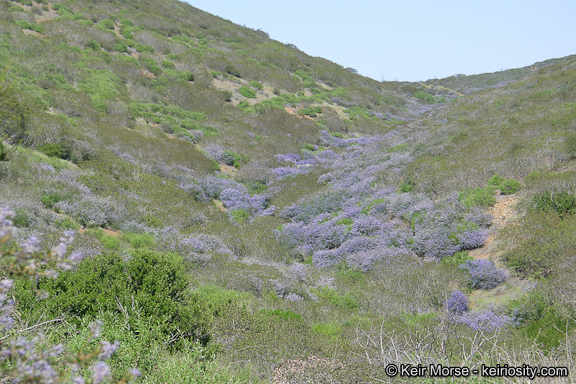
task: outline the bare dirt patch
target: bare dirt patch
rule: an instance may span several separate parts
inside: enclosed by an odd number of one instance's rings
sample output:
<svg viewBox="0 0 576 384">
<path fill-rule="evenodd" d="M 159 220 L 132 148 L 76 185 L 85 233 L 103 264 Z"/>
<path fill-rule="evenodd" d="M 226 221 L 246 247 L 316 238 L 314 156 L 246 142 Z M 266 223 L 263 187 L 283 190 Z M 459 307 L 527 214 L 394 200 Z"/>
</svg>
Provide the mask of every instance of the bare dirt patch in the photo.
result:
<svg viewBox="0 0 576 384">
<path fill-rule="evenodd" d="M 226 165 L 227 164 L 220 164 L 220 170 L 222 173 L 231 177 L 234 177 L 238 171 L 235 167 Z"/>
<path fill-rule="evenodd" d="M 303 115 L 299 115 L 298 112 L 298 108 L 287 107 L 286 106 L 285 111 L 292 115 L 296 116 L 300 118 L 305 118 L 310 120 L 313 121 L 313 118 L 309 117 L 311 116 Z"/>
<path fill-rule="evenodd" d="M 482 259 L 489 260 L 498 265 L 500 256 L 504 250 L 498 235 L 500 231 L 506 227 L 514 224 L 518 217 L 515 209 L 520 197 L 515 195 L 505 195 L 497 197 L 497 202 L 489 211 L 493 217 L 488 238 L 482 247 L 469 251 L 469 256 L 475 259 Z M 511 300 L 524 296 L 531 282 L 515 277 L 509 277 L 506 282 L 491 290 L 476 290 L 470 296 L 470 304 L 471 308 L 481 309 L 482 308 L 487 309 L 493 306 L 499 307 L 504 306 Z"/>
<path fill-rule="evenodd" d="M 503 195 L 498 196 L 496 204 L 488 210 L 493 217 L 489 235 L 485 243 L 482 247 L 473 250 L 469 252 L 469 255 L 475 259 L 487 259 L 496 260 L 498 252 L 499 244 L 497 237 L 498 232 L 508 225 L 510 225 L 517 217 L 514 209 L 520 197 L 513 195 Z"/>
</svg>

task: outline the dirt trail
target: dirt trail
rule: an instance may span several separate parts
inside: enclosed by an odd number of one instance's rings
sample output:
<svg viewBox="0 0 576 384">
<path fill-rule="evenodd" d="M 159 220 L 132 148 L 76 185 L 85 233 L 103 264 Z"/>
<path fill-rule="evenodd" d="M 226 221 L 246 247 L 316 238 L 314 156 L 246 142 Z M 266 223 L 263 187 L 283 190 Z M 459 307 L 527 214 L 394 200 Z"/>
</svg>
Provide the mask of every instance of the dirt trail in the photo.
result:
<svg viewBox="0 0 576 384">
<path fill-rule="evenodd" d="M 516 219 L 516 215 L 514 211 L 515 206 L 519 200 L 519 196 L 502 195 L 497 197 L 497 201 L 495 205 L 490 208 L 489 212 L 493 217 L 488 238 L 483 246 L 469 252 L 469 256 L 475 259 L 495 259 L 499 242 L 496 239 L 497 233 Z"/>
</svg>

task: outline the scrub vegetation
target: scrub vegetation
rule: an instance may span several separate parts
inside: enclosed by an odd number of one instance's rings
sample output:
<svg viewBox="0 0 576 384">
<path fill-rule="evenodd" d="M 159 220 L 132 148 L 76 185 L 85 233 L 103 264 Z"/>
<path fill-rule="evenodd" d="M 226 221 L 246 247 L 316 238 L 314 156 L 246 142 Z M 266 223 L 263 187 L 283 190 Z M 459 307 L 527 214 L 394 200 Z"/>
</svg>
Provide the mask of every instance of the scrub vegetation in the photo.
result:
<svg viewBox="0 0 576 384">
<path fill-rule="evenodd" d="M 524 68 L 474 76 L 459 75 L 420 83 L 374 81 L 322 58 L 310 57 L 292 45 L 272 41 L 264 31 L 241 27 L 177 1 L 0 0 L 0 381 L 40 383 L 144 382 L 149 383 L 372 383 L 409 380 L 385 376 L 387 364 L 441 364 L 474 368 L 499 364 L 574 367 L 576 236 L 576 56 L 550 60 Z M 442 382 L 436 378 L 409 378 L 411 383 Z M 573 382 L 572 376 L 545 379 L 549 382 Z M 496 379 L 492 382 L 526 382 L 526 378 Z M 461 380 L 482 383 L 481 376 Z"/>
</svg>

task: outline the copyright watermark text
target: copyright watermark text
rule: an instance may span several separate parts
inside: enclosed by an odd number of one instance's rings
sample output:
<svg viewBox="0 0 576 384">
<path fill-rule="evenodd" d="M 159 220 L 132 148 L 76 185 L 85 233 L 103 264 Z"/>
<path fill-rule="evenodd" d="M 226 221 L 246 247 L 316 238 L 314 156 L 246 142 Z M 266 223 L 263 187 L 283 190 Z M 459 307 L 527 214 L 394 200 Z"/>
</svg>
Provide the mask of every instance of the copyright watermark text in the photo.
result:
<svg viewBox="0 0 576 384">
<path fill-rule="evenodd" d="M 532 366 L 525 364 L 521 366 L 511 366 L 507 364 L 498 364 L 495 366 L 487 366 L 483 364 L 478 368 L 474 368 L 455 366 L 449 366 L 438 364 L 423 365 L 401 364 L 388 364 L 385 368 L 385 373 L 390 377 L 468 377 L 472 375 L 483 377 L 489 377 L 494 378 L 498 377 L 517 378 L 527 378 L 532 380 L 538 377 L 569 377 L 569 372 L 567 367 L 558 367 Z"/>
</svg>

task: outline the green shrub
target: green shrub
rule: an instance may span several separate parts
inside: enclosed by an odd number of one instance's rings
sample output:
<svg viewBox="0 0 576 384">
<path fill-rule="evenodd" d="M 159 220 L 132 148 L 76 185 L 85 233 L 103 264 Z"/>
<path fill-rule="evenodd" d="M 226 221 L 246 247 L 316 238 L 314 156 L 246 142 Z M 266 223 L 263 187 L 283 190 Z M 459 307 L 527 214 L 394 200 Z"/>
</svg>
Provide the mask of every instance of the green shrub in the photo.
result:
<svg viewBox="0 0 576 384">
<path fill-rule="evenodd" d="M 511 179 L 506 179 L 495 174 L 489 180 L 488 185 L 493 191 L 498 189 L 505 195 L 509 194 L 513 194 L 521 188 L 521 184 L 517 180 Z"/>
<path fill-rule="evenodd" d="M 86 70 L 85 77 L 78 84 L 79 89 L 90 96 L 95 109 L 102 112 L 106 112 L 108 107 L 108 102 L 115 100 L 120 94 L 121 80 L 112 72 L 108 70 Z"/>
<path fill-rule="evenodd" d="M 469 256 L 469 252 L 457 252 L 457 253 L 451 256 L 442 258 L 441 263 L 445 265 L 449 265 L 451 266 L 458 267 L 462 264 L 469 260 L 473 260 L 473 258 Z"/>
<path fill-rule="evenodd" d="M 310 107 L 306 108 L 302 108 L 298 110 L 298 114 L 302 116 L 307 115 L 305 116 L 313 117 L 317 117 L 317 113 L 318 114 L 322 113 L 322 108 L 320 107 Z M 335 134 L 336 133 L 332 133 L 333 137 Z"/>
<path fill-rule="evenodd" d="M 247 98 L 256 98 L 256 92 L 252 89 L 246 86 L 241 86 L 238 90 L 239 93 L 243 96 Z"/>
<path fill-rule="evenodd" d="M 195 79 L 195 77 L 193 73 L 188 71 L 180 71 L 182 72 L 178 72 L 178 76 L 183 79 L 187 81 L 194 81 Z"/>
<path fill-rule="evenodd" d="M 175 69 L 175 67 L 176 67 L 174 63 L 168 60 L 163 60 L 162 63 L 162 65 L 164 68 Z"/>
<path fill-rule="evenodd" d="M 96 41 L 93 40 L 89 42 L 87 46 L 92 49 L 96 51 L 100 51 L 101 49 L 101 48 L 100 44 Z"/>
<path fill-rule="evenodd" d="M 302 147 L 303 150 L 309 151 L 313 151 L 315 150 L 315 146 L 313 144 L 309 143 L 304 143 L 304 145 Z"/>
<path fill-rule="evenodd" d="M 523 277 L 533 276 L 537 278 L 546 277 L 553 273 L 557 276 L 569 267 L 568 258 L 572 257 L 576 249 L 576 216 L 570 215 L 563 217 L 555 211 L 549 211 L 546 205 L 543 211 L 532 209 L 519 221 L 519 225 L 508 228 L 505 233 L 507 242 L 515 246 L 504 254 L 502 258 L 510 270 Z M 565 267 L 561 267 L 564 263 Z"/>
<path fill-rule="evenodd" d="M 71 229 L 76 231 L 80 229 L 81 227 L 80 225 L 70 218 L 66 217 L 58 222 L 57 225 L 62 228 L 67 229 Z"/>
<path fill-rule="evenodd" d="M 509 179 L 504 181 L 500 184 L 499 189 L 501 190 L 502 194 L 509 195 L 507 194 L 512 194 L 518 191 L 521 187 L 521 185 L 519 181 L 513 179 Z"/>
<path fill-rule="evenodd" d="M 54 205 L 65 198 L 64 197 L 58 193 L 51 193 L 49 194 L 43 194 L 41 200 L 45 207 L 49 208 L 53 208 Z"/>
<path fill-rule="evenodd" d="M 522 298 L 513 300 L 510 304 L 509 311 L 517 326 L 525 332 L 529 338 L 543 344 L 545 348 L 558 347 L 560 343 L 565 337 L 565 332 L 575 328 L 576 325 L 573 319 L 569 318 L 564 311 L 559 311 L 552 298 L 544 289 L 537 288 Z"/>
<path fill-rule="evenodd" d="M 494 174 L 488 181 L 488 186 L 492 187 L 495 189 L 497 189 L 500 185 L 500 184 L 506 180 L 506 179 L 496 174 Z"/>
<path fill-rule="evenodd" d="M 150 234 L 146 233 L 142 234 L 126 232 L 122 235 L 122 239 L 126 240 L 132 247 L 136 249 L 149 247 L 154 245 L 155 241 L 154 237 Z"/>
<path fill-rule="evenodd" d="M 344 218 L 337 220 L 335 224 L 338 225 L 348 225 L 348 226 L 353 224 L 353 220 L 349 218 L 345 217 L 347 218 Z"/>
<path fill-rule="evenodd" d="M 434 103 L 435 101 L 435 100 L 434 96 L 427 93 L 423 91 L 419 91 L 415 93 L 412 96 L 420 100 L 424 101 L 428 103 Z"/>
<path fill-rule="evenodd" d="M 228 65 L 225 69 L 225 72 L 231 75 L 236 77 L 241 78 L 240 72 L 234 67 L 232 65 Z"/>
<path fill-rule="evenodd" d="M 483 206 L 485 207 L 492 206 L 496 203 L 496 199 L 493 194 L 493 192 L 488 189 L 484 188 L 478 188 L 476 189 L 470 189 L 465 191 L 460 194 L 460 200 L 464 204 L 469 207 L 476 206 Z"/>
<path fill-rule="evenodd" d="M 212 159 L 210 161 L 211 166 L 211 170 L 214 171 L 220 171 L 220 169 L 221 169 L 219 164 L 216 160 Z"/>
<path fill-rule="evenodd" d="M 34 24 L 27 21 L 21 20 L 20 21 L 16 21 L 16 22 L 22 29 L 26 29 L 34 31 L 40 33 L 42 33 L 42 26 L 38 24 Z"/>
<path fill-rule="evenodd" d="M 149 45 L 136 44 L 135 47 L 136 50 L 140 53 L 154 53 L 155 51 L 154 47 L 153 47 Z"/>
<path fill-rule="evenodd" d="M 145 68 L 156 76 L 160 76 L 162 73 L 162 69 L 156 62 L 156 61 L 150 58 L 141 58 L 141 60 L 140 60 L 143 64 Z"/>
<path fill-rule="evenodd" d="M 121 21 L 120 22 L 123 26 L 127 26 L 130 27 L 135 25 L 131 19 L 123 18 L 119 20 Z"/>
<path fill-rule="evenodd" d="M 109 19 L 104 19 L 106 20 L 102 20 L 101 23 L 104 27 L 110 30 L 113 30 L 115 27 L 114 21 Z"/>
<path fill-rule="evenodd" d="M 123 41 L 119 41 L 115 43 L 114 50 L 121 53 L 127 53 L 128 51 L 128 46 Z"/>
<path fill-rule="evenodd" d="M 202 331 L 205 324 L 199 305 L 187 298 L 186 293 L 189 283 L 189 278 L 183 265 L 182 258 L 174 254 L 165 254 L 143 249 L 133 251 L 130 259 L 126 261 L 120 256 L 114 253 L 109 253 L 88 258 L 82 261 L 76 271 L 68 271 L 61 273 L 57 279 L 42 280 L 39 286 L 51 295 L 45 302 L 45 307 L 54 314 L 69 313 L 71 322 L 78 322 L 83 317 L 93 319 L 103 312 L 121 313 L 119 305 L 133 309 L 135 305 L 141 309 L 141 316 L 150 319 L 151 324 L 159 324 L 162 335 L 178 335 L 172 343 L 177 347 L 183 340 L 196 338 L 206 344 L 210 338 Z M 129 319 L 130 329 L 138 329 L 139 317 L 135 316 Z"/>
<path fill-rule="evenodd" d="M 246 210 L 242 209 L 238 209 L 238 210 L 231 211 L 230 214 L 235 221 L 240 224 L 244 223 L 246 221 L 250 218 L 249 214 Z"/>
<path fill-rule="evenodd" d="M 263 89 L 263 85 L 260 82 L 256 81 L 250 81 L 249 84 L 252 87 L 258 90 L 262 90 Z"/>
<path fill-rule="evenodd" d="M 533 196 L 533 208 L 537 211 L 550 212 L 554 212 L 563 217 L 576 213 L 576 196 L 566 191 L 558 192 L 547 191 Z"/>
<path fill-rule="evenodd" d="M 126 27 L 122 27 L 120 30 L 121 35 L 126 39 L 133 40 L 134 40 L 134 36 L 132 33 L 130 28 Z M 128 45 L 132 47 L 136 45 L 135 41 L 133 45 Z"/>
<path fill-rule="evenodd" d="M 427 93 L 427 92 L 423 91 L 419 91 L 415 93 L 412 96 L 418 99 L 431 104 L 438 103 L 446 103 L 446 99 L 442 97 L 437 97 Z"/>
<path fill-rule="evenodd" d="M 412 181 L 407 181 L 405 182 L 404 182 L 400 185 L 399 190 L 402 193 L 409 193 L 414 191 L 415 183 Z"/>
<path fill-rule="evenodd" d="M 250 193 L 254 195 L 255 194 L 260 194 L 264 192 L 267 188 L 267 184 L 266 180 L 252 180 L 254 181 L 246 182 L 245 185 Z"/>
<path fill-rule="evenodd" d="M 337 275 L 338 279 L 347 283 L 357 284 L 364 281 L 364 274 L 361 270 L 354 268 L 349 267 L 345 261 L 337 265 L 338 270 Z"/>
<path fill-rule="evenodd" d="M 183 348 L 184 352 L 179 352 L 174 354 L 166 353 L 154 357 L 154 363 L 149 374 L 147 374 L 145 383 L 196 383 L 209 384 L 232 383 L 236 382 L 225 368 L 213 361 L 208 350 L 199 344 L 194 344 Z M 121 366 L 134 366 L 135 364 L 126 363 Z M 154 352 L 143 350 L 142 352 L 150 354 Z M 138 367 L 142 366 L 141 362 Z"/>
<path fill-rule="evenodd" d="M 276 316 L 289 321 L 291 320 L 298 321 L 301 319 L 301 315 L 300 315 L 289 310 L 286 310 L 279 309 L 275 310 L 267 311 L 262 309 L 261 313 L 265 313 L 264 314 Z"/>
<path fill-rule="evenodd" d="M 12 221 L 14 226 L 22 228 L 28 227 L 31 223 L 31 220 L 28 213 L 25 210 L 21 209 L 17 209 L 15 213 L 15 215 Z"/>
<path fill-rule="evenodd" d="M 329 337 L 330 341 L 333 342 L 337 341 L 342 335 L 342 325 L 336 321 L 332 321 L 327 323 L 322 323 L 316 324 L 312 326 L 312 330 L 316 333 L 324 335 Z"/>
<path fill-rule="evenodd" d="M 326 287 L 322 287 L 312 290 L 316 294 L 321 298 L 325 300 L 331 304 L 339 308 L 354 309 L 358 308 L 358 303 L 353 292 L 349 291 L 348 290 L 345 294 L 341 294 L 334 290 Z"/>
<path fill-rule="evenodd" d="M 118 250 L 120 247 L 120 242 L 121 244 L 120 238 L 113 236 L 108 236 L 106 235 L 101 238 L 102 245 L 106 248 L 112 250 Z"/>
<path fill-rule="evenodd" d="M 237 168 L 240 168 L 242 164 L 245 164 L 249 162 L 249 158 L 245 155 L 239 154 L 231 150 L 225 150 L 220 160 L 225 164 L 229 166 L 233 166 Z"/>
<path fill-rule="evenodd" d="M 36 148 L 39 151 L 50 157 L 60 158 L 64 158 L 65 154 L 66 154 L 64 150 L 61 146 L 62 145 L 51 143 L 45 143 Z"/>
</svg>

